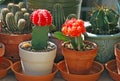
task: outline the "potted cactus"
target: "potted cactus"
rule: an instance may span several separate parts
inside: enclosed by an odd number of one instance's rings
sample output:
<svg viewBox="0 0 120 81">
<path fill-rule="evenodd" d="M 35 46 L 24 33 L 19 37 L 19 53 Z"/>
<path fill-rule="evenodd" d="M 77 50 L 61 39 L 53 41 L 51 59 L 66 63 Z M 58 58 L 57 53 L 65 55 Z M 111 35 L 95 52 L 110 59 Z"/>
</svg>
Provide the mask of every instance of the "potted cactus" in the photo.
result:
<svg viewBox="0 0 120 81">
<path fill-rule="evenodd" d="M 55 32 L 55 37 L 57 37 L 59 39 L 64 41 L 64 43 L 62 43 L 62 53 L 65 59 L 64 58 L 65 62 L 65 63 L 67 70 L 68 73 L 76 74 L 80 75 L 78 74 L 88 74 L 92 65 L 93 65 L 94 59 L 96 57 L 97 53 L 98 46 L 93 42 L 88 41 L 84 40 L 83 36 L 86 31 L 84 24 L 84 21 L 79 19 L 73 18 L 70 19 L 67 19 L 65 23 L 63 24 L 62 29 L 62 33 L 60 32 Z"/>
<path fill-rule="evenodd" d="M 87 40 L 93 41 L 97 43 L 99 47 L 98 53 L 96 59 L 98 61 L 102 63 L 104 63 L 114 58 L 114 48 L 113 48 L 115 43 L 120 41 L 120 35 L 119 31 L 120 33 L 119 27 L 117 27 L 119 16 L 117 12 L 116 12 L 112 9 L 106 8 L 102 6 L 99 6 L 98 8 L 94 10 L 91 14 L 90 20 L 89 20 L 91 25 L 92 26 L 90 26 L 86 28 L 87 30 L 87 32 L 85 36 Z"/>
<path fill-rule="evenodd" d="M 25 2 L 21 2 L 17 4 L 11 3 L 10 2 L 7 6 L 7 8 L 2 8 L 1 11 L 1 22 L 2 24 L 0 28 L 0 42 L 4 43 L 6 47 L 5 50 L 5 57 L 6 57 L 14 62 L 19 60 L 18 50 L 18 46 L 20 42 L 27 40 L 30 40 L 31 39 L 31 35 L 32 25 L 30 19 L 30 14 L 27 9 L 25 4 L 23 3 Z"/>
<path fill-rule="evenodd" d="M 50 38 L 48 37 L 49 27 L 51 27 L 52 21 L 52 16 L 50 12 L 48 10 L 44 9 L 37 9 L 39 10 L 35 10 L 31 15 L 31 18 L 32 22 L 34 25 L 32 32 L 32 40 L 30 41 L 26 41 L 19 44 L 19 53 L 21 60 L 22 70 L 24 74 L 31 75 L 43 75 L 50 74 L 52 72 L 54 61 L 56 54 L 57 46 L 53 43 L 47 40 Z"/>
</svg>

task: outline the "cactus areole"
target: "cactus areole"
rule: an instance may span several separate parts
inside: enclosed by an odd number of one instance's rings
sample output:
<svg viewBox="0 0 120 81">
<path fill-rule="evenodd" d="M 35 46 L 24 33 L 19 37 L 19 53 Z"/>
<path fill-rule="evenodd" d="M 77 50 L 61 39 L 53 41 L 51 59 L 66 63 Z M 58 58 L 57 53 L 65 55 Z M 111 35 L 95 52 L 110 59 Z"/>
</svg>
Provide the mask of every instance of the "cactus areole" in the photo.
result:
<svg viewBox="0 0 120 81">
<path fill-rule="evenodd" d="M 31 18 L 32 22 L 34 25 L 32 33 L 32 48 L 36 50 L 42 50 L 47 48 L 48 44 L 48 37 L 49 27 L 52 23 L 52 17 L 51 13 L 47 10 L 43 9 L 39 9 L 32 12 L 34 13 L 31 14 Z"/>
</svg>

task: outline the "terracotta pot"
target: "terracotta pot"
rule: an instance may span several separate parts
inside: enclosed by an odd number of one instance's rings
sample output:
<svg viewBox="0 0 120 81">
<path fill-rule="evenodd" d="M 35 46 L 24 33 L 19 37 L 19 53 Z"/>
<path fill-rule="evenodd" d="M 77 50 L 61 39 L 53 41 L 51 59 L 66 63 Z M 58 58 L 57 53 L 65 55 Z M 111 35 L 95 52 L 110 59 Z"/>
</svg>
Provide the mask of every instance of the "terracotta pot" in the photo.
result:
<svg viewBox="0 0 120 81">
<path fill-rule="evenodd" d="M 18 48 L 19 43 L 21 43 L 23 41 L 30 40 L 31 38 L 31 34 L 20 34 L 22 35 L 14 34 L 8 34 L 0 33 L 0 42 L 4 43 L 5 45 L 5 57 L 13 61 L 14 62 L 19 61 L 20 60 Z"/>
<path fill-rule="evenodd" d="M 11 61 L 5 58 L 2 58 L 2 62 L 0 62 L 0 78 L 2 78 L 6 76 L 8 71 L 10 70 L 12 63 Z"/>
<path fill-rule="evenodd" d="M 116 81 L 120 81 L 120 74 L 118 74 L 117 67 L 116 60 L 112 60 L 107 62 L 106 61 L 105 66 L 113 80 Z"/>
<path fill-rule="evenodd" d="M 25 43 L 29 43 L 27 42 L 31 43 L 31 41 L 26 41 L 19 44 L 19 54 L 21 59 L 22 69 L 23 73 L 29 75 L 43 75 L 50 74 L 52 71 L 53 66 L 55 57 L 56 56 L 56 52 L 57 48 L 55 44 L 51 42 L 49 42 L 50 45 L 55 47 L 55 49 L 49 51 L 37 52 L 29 51 L 21 48 L 21 44 L 22 45 Z"/>
<path fill-rule="evenodd" d="M 0 43 L 1 47 L 0 48 L 0 63 L 2 60 L 2 58 L 5 52 L 5 45 L 2 43 Z"/>
<path fill-rule="evenodd" d="M 94 62 L 93 65 L 88 74 L 82 75 L 80 75 L 68 73 L 65 63 L 65 61 L 60 61 L 57 65 L 57 66 L 61 73 L 63 78 L 67 81 L 97 81 L 99 78 L 101 74 L 104 70 L 104 66 L 100 63 L 98 62 Z"/>
<path fill-rule="evenodd" d="M 12 66 L 11 68 L 15 75 L 17 80 L 20 81 L 52 81 L 55 75 L 58 71 L 57 67 L 55 66 L 57 65 L 54 65 L 52 73 L 48 74 L 49 75 L 39 76 L 33 76 L 27 75 L 22 73 L 22 69 L 21 64 L 18 60 L 18 62 L 15 62 Z"/>
<path fill-rule="evenodd" d="M 57 63 L 60 61 L 64 59 L 62 53 L 62 43 L 64 42 L 52 36 L 49 37 L 49 38 L 51 42 L 55 43 L 57 47 L 57 51 L 56 54 L 57 52 L 56 56 L 55 61 Z"/>
<path fill-rule="evenodd" d="M 91 68 L 93 64 L 94 60 L 94 58 L 95 58 L 97 53 L 98 47 L 95 43 L 88 41 L 85 42 L 88 43 L 92 43 L 90 44 L 94 45 L 95 49 L 85 51 L 81 51 L 71 50 L 67 48 L 66 49 L 63 45 L 62 47 L 63 57 L 64 55 L 66 66 L 67 66 L 70 73 L 77 74 L 87 74 Z"/>
<path fill-rule="evenodd" d="M 0 47 L 0 57 L 2 57 L 4 55 L 5 51 L 5 45 L 2 43 L 0 43 L 0 45 L 3 47 Z"/>
<path fill-rule="evenodd" d="M 120 74 L 120 43 L 116 43 L 114 46 L 114 51 L 115 53 L 117 66 L 118 74 Z"/>
</svg>

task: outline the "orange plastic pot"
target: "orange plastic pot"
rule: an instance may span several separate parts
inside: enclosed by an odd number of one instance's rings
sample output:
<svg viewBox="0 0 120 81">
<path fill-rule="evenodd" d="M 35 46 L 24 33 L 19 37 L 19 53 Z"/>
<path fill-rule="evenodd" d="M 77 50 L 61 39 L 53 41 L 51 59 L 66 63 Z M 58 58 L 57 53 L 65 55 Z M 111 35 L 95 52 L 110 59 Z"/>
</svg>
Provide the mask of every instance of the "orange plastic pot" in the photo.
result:
<svg viewBox="0 0 120 81">
<path fill-rule="evenodd" d="M 64 53 L 62 53 L 65 59 L 66 66 L 67 66 L 70 73 L 77 74 L 87 74 L 91 68 L 93 64 L 94 60 L 94 58 L 95 58 L 97 53 L 98 47 L 95 43 L 88 41 L 85 42 L 91 44 L 95 47 L 95 48 L 91 50 L 81 51 L 72 50 L 64 47 L 63 45 L 62 48 L 62 52 Z"/>
<path fill-rule="evenodd" d="M 57 65 L 54 65 L 53 72 L 49 74 L 40 76 L 35 76 L 27 75 L 22 73 L 22 69 L 20 61 L 16 62 L 12 65 L 12 67 L 11 68 L 15 75 L 17 80 L 20 81 L 52 81 L 55 75 L 58 71 L 57 67 L 55 66 Z"/>
<path fill-rule="evenodd" d="M 65 61 L 59 61 L 61 62 L 57 63 L 57 66 L 61 73 L 63 78 L 67 81 L 97 81 L 99 78 L 101 74 L 104 70 L 104 66 L 100 63 L 98 62 L 94 62 L 93 65 L 88 74 L 81 75 L 73 74 L 68 72 L 65 64 Z"/>
<path fill-rule="evenodd" d="M 12 63 L 11 61 L 5 58 L 1 58 L 2 60 L 0 63 L 0 78 L 2 78 L 6 76 L 11 67 Z"/>
<path fill-rule="evenodd" d="M 0 42 L 4 43 L 5 47 L 5 57 L 13 61 L 14 62 L 19 61 L 20 57 L 19 56 L 19 52 L 18 47 L 19 43 L 21 43 L 23 41 L 30 40 L 31 38 L 31 34 L 19 34 L 21 35 L 17 34 L 10 34 L 0 33 Z"/>
</svg>

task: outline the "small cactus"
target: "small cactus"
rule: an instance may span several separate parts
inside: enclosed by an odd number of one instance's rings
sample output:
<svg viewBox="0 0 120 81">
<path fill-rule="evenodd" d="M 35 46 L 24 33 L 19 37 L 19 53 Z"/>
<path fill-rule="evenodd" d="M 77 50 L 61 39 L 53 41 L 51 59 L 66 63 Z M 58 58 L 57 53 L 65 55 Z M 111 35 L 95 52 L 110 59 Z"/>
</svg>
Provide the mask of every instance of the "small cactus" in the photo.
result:
<svg viewBox="0 0 120 81">
<path fill-rule="evenodd" d="M 30 13 L 27 12 L 29 11 L 25 8 L 23 7 L 25 7 L 23 3 L 23 2 L 18 3 L 20 4 L 9 3 L 7 7 L 8 8 L 5 8 L 1 9 L 1 14 L 2 22 L 4 23 L 3 26 L 4 26 L 6 31 L 13 33 L 20 33 L 27 32 L 27 33 L 31 32 L 32 27 L 31 24 L 30 17 Z"/>
<path fill-rule="evenodd" d="M 36 26 L 33 27 L 32 36 L 32 48 L 36 50 L 42 50 L 46 48 L 47 48 L 48 44 L 48 37 L 49 27 L 52 23 L 52 17 L 51 13 L 47 10 L 43 9 L 39 9 L 35 11 L 34 11 L 31 16 L 32 23 Z"/>
<path fill-rule="evenodd" d="M 24 2 L 19 2 L 18 4 L 20 8 L 26 8 L 26 6 Z"/>
<path fill-rule="evenodd" d="M 61 31 L 62 24 L 65 22 L 65 17 L 63 8 L 61 4 L 58 3 L 54 5 L 53 8 L 52 12 L 53 18 L 53 23 L 56 27 L 57 32 L 58 31 Z"/>
<path fill-rule="evenodd" d="M 1 9 L 1 19 L 2 21 L 4 26 L 6 26 L 6 20 L 5 22 L 6 15 L 9 11 L 10 12 L 8 8 L 5 8 Z"/>
<path fill-rule="evenodd" d="M 118 23 L 119 16 L 117 12 L 116 13 L 113 9 L 103 8 L 105 7 L 101 7 L 96 10 L 92 12 L 90 19 L 91 26 L 93 31 L 98 32 L 98 34 L 110 34 L 115 31 L 116 34 L 117 27 L 116 27 Z"/>
</svg>

